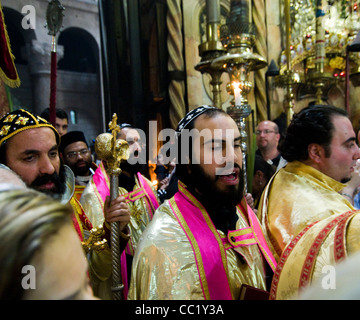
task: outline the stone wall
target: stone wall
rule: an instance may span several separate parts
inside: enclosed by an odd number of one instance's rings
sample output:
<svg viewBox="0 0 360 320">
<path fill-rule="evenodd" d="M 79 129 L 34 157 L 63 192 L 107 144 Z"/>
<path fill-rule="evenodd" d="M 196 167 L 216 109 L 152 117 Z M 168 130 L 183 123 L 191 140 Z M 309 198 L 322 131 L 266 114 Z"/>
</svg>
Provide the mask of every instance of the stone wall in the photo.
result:
<svg viewBox="0 0 360 320">
<path fill-rule="evenodd" d="M 100 62 L 100 39 L 99 22 L 97 0 L 60 0 L 61 4 L 65 7 L 63 22 L 63 27 L 57 35 L 57 40 L 63 32 L 72 28 L 77 28 L 89 34 L 89 38 L 93 38 L 97 51 L 98 68 L 97 73 L 83 73 L 61 70 L 57 69 L 57 77 L 56 106 L 67 111 L 70 117 L 70 110 L 76 111 L 77 119 L 77 124 L 70 123 L 69 130 L 83 130 L 89 142 L 104 130 L 103 109 L 101 91 Z M 52 36 L 48 35 L 48 30 L 45 26 L 48 0 L 1 0 L 5 13 L 8 7 L 12 13 L 6 22 L 7 25 L 12 24 L 21 34 L 26 44 L 21 50 L 22 59 L 26 60 L 28 64 L 16 64 L 22 86 L 10 90 L 14 108 L 25 107 L 34 112 L 39 113 L 45 108 L 49 106 L 50 90 L 50 57 Z M 21 24 L 21 19 L 27 12 L 22 13 L 23 7 L 31 4 L 36 13 L 35 28 L 25 30 Z M 63 46 L 58 45 L 57 49 L 58 63 L 64 54 Z"/>
</svg>

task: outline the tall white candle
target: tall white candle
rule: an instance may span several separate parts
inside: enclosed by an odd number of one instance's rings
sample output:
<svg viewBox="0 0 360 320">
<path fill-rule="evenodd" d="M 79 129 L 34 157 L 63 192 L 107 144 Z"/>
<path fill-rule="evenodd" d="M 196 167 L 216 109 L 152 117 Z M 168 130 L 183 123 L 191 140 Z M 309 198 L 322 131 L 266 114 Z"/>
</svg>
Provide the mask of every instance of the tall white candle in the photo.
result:
<svg viewBox="0 0 360 320">
<path fill-rule="evenodd" d="M 235 88 L 234 89 L 235 105 L 238 106 L 240 106 L 242 101 L 241 93 L 241 89 L 238 87 L 237 87 Z"/>
</svg>

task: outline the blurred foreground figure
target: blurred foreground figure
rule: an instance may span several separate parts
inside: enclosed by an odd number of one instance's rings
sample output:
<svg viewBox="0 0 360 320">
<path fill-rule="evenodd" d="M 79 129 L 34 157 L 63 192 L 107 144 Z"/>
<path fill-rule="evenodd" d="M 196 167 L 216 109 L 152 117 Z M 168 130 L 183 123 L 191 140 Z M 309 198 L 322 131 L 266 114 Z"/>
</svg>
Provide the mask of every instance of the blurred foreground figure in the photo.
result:
<svg viewBox="0 0 360 320">
<path fill-rule="evenodd" d="M 0 190 L 5 190 L 13 188 L 27 188 L 27 186 L 17 174 L 9 168 L 3 164 L 0 163 Z"/>
<path fill-rule="evenodd" d="M 359 300 L 360 298 L 359 274 L 358 270 L 360 262 L 360 252 L 359 252 L 346 259 L 334 267 L 330 266 L 326 267 L 323 278 L 319 279 L 302 291 L 300 295 L 296 298 L 300 300 Z"/>
<path fill-rule="evenodd" d="M 72 225 L 71 214 L 71 206 L 64 205 L 41 193 L 30 189 L 12 189 L 0 192 L 0 263 L 2 267 L 0 275 L 0 300 L 9 299 L 30 299 L 34 300 L 71 299 L 95 299 L 89 284 L 87 272 L 88 267 L 86 258 L 78 237 Z"/>
</svg>

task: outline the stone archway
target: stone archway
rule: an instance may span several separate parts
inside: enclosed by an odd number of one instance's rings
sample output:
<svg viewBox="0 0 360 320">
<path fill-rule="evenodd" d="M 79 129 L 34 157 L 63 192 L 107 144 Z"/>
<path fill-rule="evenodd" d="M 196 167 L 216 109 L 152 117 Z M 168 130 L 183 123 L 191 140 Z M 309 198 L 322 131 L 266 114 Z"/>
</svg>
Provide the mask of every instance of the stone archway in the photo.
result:
<svg viewBox="0 0 360 320">
<path fill-rule="evenodd" d="M 65 110 L 69 116 L 69 130 L 80 130 L 84 132 L 87 139 L 91 140 L 96 137 L 98 133 L 103 131 L 103 123 L 98 119 L 102 119 L 101 108 L 101 96 L 99 56 L 99 48 L 95 38 L 87 30 L 77 27 L 69 27 L 62 31 L 58 37 L 58 46 L 62 48 L 63 52 L 62 57 L 58 59 L 57 96 L 57 106 Z"/>
<path fill-rule="evenodd" d="M 96 41 L 92 35 L 85 30 L 80 28 L 72 27 L 65 30 L 59 35 L 58 42 L 59 45 L 63 46 L 64 50 L 64 55 L 62 59 L 58 61 L 58 66 L 59 70 L 64 70 L 78 72 L 93 73 L 97 73 L 99 68 L 99 50 Z"/>
</svg>

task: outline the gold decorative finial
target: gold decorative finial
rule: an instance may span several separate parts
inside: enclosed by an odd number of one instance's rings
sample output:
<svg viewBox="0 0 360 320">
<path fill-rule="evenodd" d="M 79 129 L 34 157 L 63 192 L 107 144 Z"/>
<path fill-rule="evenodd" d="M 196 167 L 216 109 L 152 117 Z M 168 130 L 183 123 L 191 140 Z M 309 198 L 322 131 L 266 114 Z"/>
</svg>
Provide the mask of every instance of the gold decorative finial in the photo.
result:
<svg viewBox="0 0 360 320">
<path fill-rule="evenodd" d="M 128 143 L 124 140 L 116 138 L 121 129 L 117 124 L 117 115 L 113 114 L 112 121 L 109 122 L 109 129 L 111 130 L 111 134 L 107 133 L 100 134 L 95 141 L 95 150 L 99 158 L 105 161 L 107 165 L 107 169 L 110 175 L 118 175 L 121 173 L 120 164 L 122 160 L 127 160 L 130 155 Z"/>
<path fill-rule="evenodd" d="M 117 137 L 117 135 L 121 130 L 119 126 L 117 124 L 117 115 L 118 114 L 114 113 L 112 119 L 113 120 L 109 122 L 109 129 L 111 130 L 112 134 L 114 140 L 112 141 L 116 141 Z"/>
<path fill-rule="evenodd" d="M 110 178 L 110 200 L 113 200 L 117 198 L 119 194 L 118 175 L 121 173 L 120 164 L 122 160 L 126 160 L 130 157 L 129 145 L 125 140 L 117 139 L 117 135 L 120 131 L 120 128 L 117 124 L 117 115 L 113 114 L 112 120 L 109 124 L 109 128 L 112 133 L 103 133 L 96 137 L 95 144 L 95 150 L 99 158 L 106 162 L 107 168 L 107 172 Z M 119 227 L 120 225 L 119 221 L 111 222 L 111 239 L 112 273 L 113 282 L 112 285 L 113 296 L 115 300 L 121 300 L 123 297 L 122 293 L 124 288 L 122 281 L 120 255 L 121 257 L 120 244 L 120 231 Z"/>
</svg>

